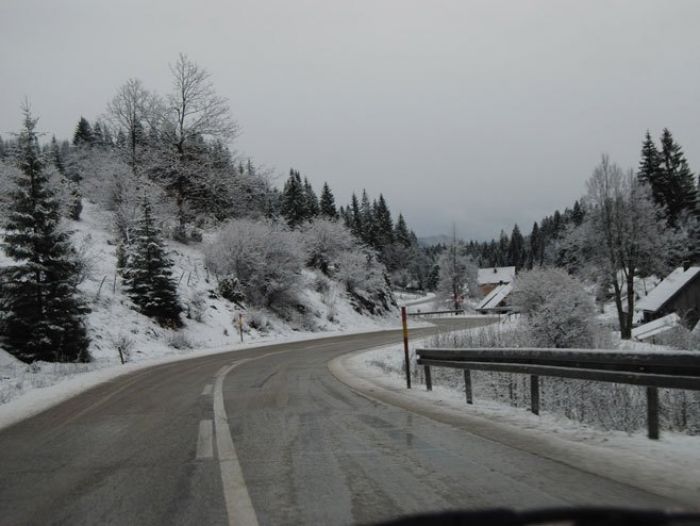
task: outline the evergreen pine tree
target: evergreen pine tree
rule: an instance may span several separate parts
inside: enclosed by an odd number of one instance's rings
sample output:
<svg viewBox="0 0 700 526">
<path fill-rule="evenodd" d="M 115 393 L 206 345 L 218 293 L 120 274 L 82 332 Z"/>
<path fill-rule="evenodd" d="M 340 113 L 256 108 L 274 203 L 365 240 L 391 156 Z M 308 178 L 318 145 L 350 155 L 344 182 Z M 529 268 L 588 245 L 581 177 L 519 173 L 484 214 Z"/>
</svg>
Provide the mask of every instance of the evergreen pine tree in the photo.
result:
<svg viewBox="0 0 700 526">
<path fill-rule="evenodd" d="M 54 165 L 61 175 L 65 175 L 65 165 L 62 152 L 58 144 L 55 136 L 53 136 L 51 141 L 50 148 L 50 153 L 51 159 Z"/>
<path fill-rule="evenodd" d="M 669 130 L 664 128 L 661 140 L 662 147 L 660 168 L 663 185 L 662 193 L 667 212 L 667 218 L 669 226 L 676 226 L 682 214 L 695 214 L 696 210 L 697 192 L 694 176 L 691 172 L 680 145 L 675 142 Z"/>
<path fill-rule="evenodd" d="M 319 202 L 316 194 L 311 184 L 305 176 L 304 181 L 305 211 L 305 218 L 310 220 L 318 216 L 319 212 Z"/>
<path fill-rule="evenodd" d="M 133 240 L 127 260 L 124 272 L 126 288 L 128 294 L 137 306 L 140 312 L 158 321 L 161 325 L 173 327 L 183 326 L 180 317 L 182 310 L 177 293 L 177 286 L 172 277 L 172 263 L 167 256 L 161 237 L 161 233 L 155 223 L 149 201 L 144 197 L 141 204 L 142 214 L 133 234 Z"/>
<path fill-rule="evenodd" d="M 88 339 L 83 321 L 84 315 L 88 310 L 80 300 L 77 291 L 78 271 L 68 233 L 59 230 L 59 204 L 49 190 L 48 179 L 43 170 L 44 164 L 40 156 L 37 135 L 35 131 L 36 122 L 29 110 L 24 108 L 24 128 L 18 138 L 17 166 L 22 173 L 16 178 L 17 189 L 11 195 L 12 201 L 5 231 L 3 249 L 17 264 L 3 268 L 2 310 L 3 343 L 12 354 L 26 362 L 43 361 L 88 361 Z"/>
<path fill-rule="evenodd" d="M 508 248 L 508 264 L 519 269 L 524 266 L 524 256 L 525 252 L 524 239 L 517 224 L 513 228 Z"/>
<path fill-rule="evenodd" d="M 496 252 L 496 260 L 497 262 L 495 266 L 506 266 L 508 262 L 508 254 L 510 243 L 508 236 L 505 231 L 501 230 Z"/>
<path fill-rule="evenodd" d="M 544 245 L 542 236 L 537 222 L 534 222 L 530 237 L 530 258 L 528 263 L 528 267 L 531 268 L 536 265 L 542 265 L 543 261 Z"/>
<path fill-rule="evenodd" d="M 397 220 L 394 231 L 394 237 L 395 241 L 403 246 L 409 248 L 412 244 L 411 234 L 409 231 L 404 218 L 402 214 L 400 213 Z"/>
<path fill-rule="evenodd" d="M 392 244 L 394 240 L 393 231 L 393 223 L 390 211 L 386 202 L 382 194 L 381 193 L 373 208 L 373 218 L 374 216 L 373 229 L 374 233 L 373 235 L 375 246 L 378 248 L 387 247 Z"/>
<path fill-rule="evenodd" d="M 7 155 L 5 144 L 1 136 L 0 137 L 0 161 L 4 160 Z"/>
<path fill-rule="evenodd" d="M 426 280 L 425 284 L 425 288 L 429 291 L 435 291 L 438 285 L 439 281 L 440 268 L 438 264 L 434 264 L 431 269 Z"/>
<path fill-rule="evenodd" d="M 332 219 L 336 219 L 339 215 L 337 209 L 336 211 L 335 199 L 327 182 L 324 182 L 320 199 L 320 214 L 328 218 Z"/>
<path fill-rule="evenodd" d="M 665 202 L 663 192 L 664 184 L 662 180 L 663 175 L 661 171 L 661 157 L 652 139 L 649 131 L 647 130 L 642 146 L 641 158 L 637 174 L 639 180 L 649 185 L 651 189 L 654 201 L 660 206 L 665 207 Z"/>
<path fill-rule="evenodd" d="M 351 228 L 352 232 L 358 239 L 362 239 L 363 226 L 362 215 L 358 199 L 355 193 L 352 194 L 350 209 L 352 219 Z"/>
<path fill-rule="evenodd" d="M 579 226 L 582 224 L 585 217 L 585 211 L 583 207 L 578 200 L 576 200 L 572 212 L 572 220 L 575 226 Z"/>
<path fill-rule="evenodd" d="M 92 129 L 88 121 L 83 117 L 81 117 L 76 127 L 73 138 L 73 146 L 88 146 L 94 144 L 94 139 Z"/>
<path fill-rule="evenodd" d="M 299 172 L 292 169 L 283 189 L 281 200 L 281 208 L 280 213 L 286 220 L 290 227 L 294 227 L 304 222 L 307 217 L 306 202 L 306 197 L 305 190 Z"/>
<path fill-rule="evenodd" d="M 369 246 L 374 246 L 374 236 L 373 227 L 374 223 L 373 208 L 371 204 L 367 193 L 365 189 L 363 189 L 359 207 L 360 238 Z"/>
</svg>

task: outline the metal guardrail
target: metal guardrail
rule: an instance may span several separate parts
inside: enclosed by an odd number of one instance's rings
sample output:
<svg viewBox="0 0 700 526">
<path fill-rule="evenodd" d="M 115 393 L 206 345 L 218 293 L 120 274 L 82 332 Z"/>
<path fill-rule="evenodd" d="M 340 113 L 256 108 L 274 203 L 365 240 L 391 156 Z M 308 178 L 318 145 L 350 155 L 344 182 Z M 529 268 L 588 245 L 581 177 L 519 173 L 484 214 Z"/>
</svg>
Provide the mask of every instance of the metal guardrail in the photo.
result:
<svg viewBox="0 0 700 526">
<path fill-rule="evenodd" d="M 465 310 L 463 308 L 458 310 L 450 310 L 430 311 L 420 312 L 422 311 L 406 313 L 410 316 L 428 316 L 435 315 L 452 314 L 456 315 L 460 314 L 464 314 Z"/>
<path fill-rule="evenodd" d="M 539 377 L 543 376 L 646 386 L 648 435 L 652 439 L 659 439 L 659 409 L 658 388 L 700 390 L 700 353 L 689 351 L 654 353 L 625 352 L 601 350 L 563 349 L 489 348 L 450 349 L 433 348 L 429 349 L 417 349 L 418 364 L 424 366 L 427 390 L 432 390 L 431 367 L 463 368 L 467 403 L 473 403 L 471 383 L 471 370 L 476 370 L 526 374 L 530 374 L 531 410 L 534 414 L 539 414 L 540 405 L 539 388 Z"/>
</svg>

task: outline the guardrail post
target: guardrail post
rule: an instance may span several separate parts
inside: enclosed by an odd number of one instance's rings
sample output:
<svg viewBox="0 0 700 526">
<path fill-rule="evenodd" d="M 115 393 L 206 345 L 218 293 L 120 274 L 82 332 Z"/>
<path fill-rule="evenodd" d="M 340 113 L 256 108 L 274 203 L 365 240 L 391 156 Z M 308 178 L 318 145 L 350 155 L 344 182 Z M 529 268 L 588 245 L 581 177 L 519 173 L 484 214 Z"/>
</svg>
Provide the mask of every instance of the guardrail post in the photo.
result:
<svg viewBox="0 0 700 526">
<path fill-rule="evenodd" d="M 538 375 L 530 375 L 530 388 L 531 408 L 531 412 L 536 415 L 539 415 L 540 404 L 539 379 Z"/>
<path fill-rule="evenodd" d="M 426 365 L 424 367 L 426 387 L 427 391 L 432 391 L 432 382 L 430 366 Z"/>
<path fill-rule="evenodd" d="M 465 392 L 467 404 L 473 404 L 472 388 L 471 377 L 471 371 L 468 369 L 464 369 Z"/>
<path fill-rule="evenodd" d="M 659 440 L 659 409 L 658 388 L 654 387 L 647 387 L 647 412 L 648 438 L 650 439 Z"/>
<path fill-rule="evenodd" d="M 410 365 L 409 354 L 408 334 L 407 315 L 407 311 L 405 306 L 401 306 L 401 312 L 403 335 L 404 354 L 405 362 L 405 367 L 407 388 L 411 389 Z"/>
</svg>

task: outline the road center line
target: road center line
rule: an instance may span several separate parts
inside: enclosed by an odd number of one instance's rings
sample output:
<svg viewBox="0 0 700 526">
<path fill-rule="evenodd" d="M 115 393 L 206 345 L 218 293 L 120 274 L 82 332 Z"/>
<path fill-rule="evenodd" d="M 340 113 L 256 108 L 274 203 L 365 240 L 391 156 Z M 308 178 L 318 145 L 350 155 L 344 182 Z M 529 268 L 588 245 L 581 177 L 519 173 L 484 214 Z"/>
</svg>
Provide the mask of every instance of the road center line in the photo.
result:
<svg viewBox="0 0 700 526">
<path fill-rule="evenodd" d="M 200 420 L 196 457 L 198 459 L 209 459 L 213 458 L 213 425 L 212 420 Z"/>
<path fill-rule="evenodd" d="M 214 389 L 213 405 L 214 413 L 214 425 L 217 449 L 226 508 L 230 526 L 258 526 L 258 520 L 247 489 L 228 424 L 228 420 L 223 399 L 223 383 L 226 376 L 233 369 L 246 363 L 264 358 L 271 355 L 289 352 L 288 350 L 267 353 L 253 358 L 243 359 L 228 366 L 222 367 L 217 374 Z"/>
</svg>

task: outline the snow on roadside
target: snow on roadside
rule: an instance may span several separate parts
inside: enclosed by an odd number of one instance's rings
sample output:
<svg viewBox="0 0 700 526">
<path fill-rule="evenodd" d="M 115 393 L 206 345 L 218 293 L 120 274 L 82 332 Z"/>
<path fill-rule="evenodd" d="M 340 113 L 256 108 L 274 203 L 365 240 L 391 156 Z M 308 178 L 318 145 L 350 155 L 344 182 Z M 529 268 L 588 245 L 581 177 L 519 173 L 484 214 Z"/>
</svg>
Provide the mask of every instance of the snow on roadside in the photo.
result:
<svg viewBox="0 0 700 526">
<path fill-rule="evenodd" d="M 357 353 L 343 359 L 348 371 L 380 387 L 400 392 L 405 396 L 453 411 L 457 411 L 529 433 L 544 441 L 549 438 L 564 441 L 564 446 L 577 454 L 582 451 L 586 454 L 592 451 L 619 464 L 621 472 L 635 471 L 643 474 L 646 483 L 658 485 L 667 491 L 675 487 L 678 491 L 700 495 L 700 437 L 663 430 L 660 440 L 654 441 L 648 439 L 643 431 L 630 434 L 622 431 L 605 431 L 579 423 L 543 410 L 538 417 L 523 408 L 516 408 L 502 402 L 475 397 L 474 404 L 466 406 L 463 388 L 452 388 L 433 382 L 433 391 L 427 392 L 420 383 L 410 390 L 405 389 L 405 379 L 402 372 L 403 352 L 400 346 L 394 345 Z M 415 341 L 415 346 L 425 345 L 428 340 Z"/>
</svg>

